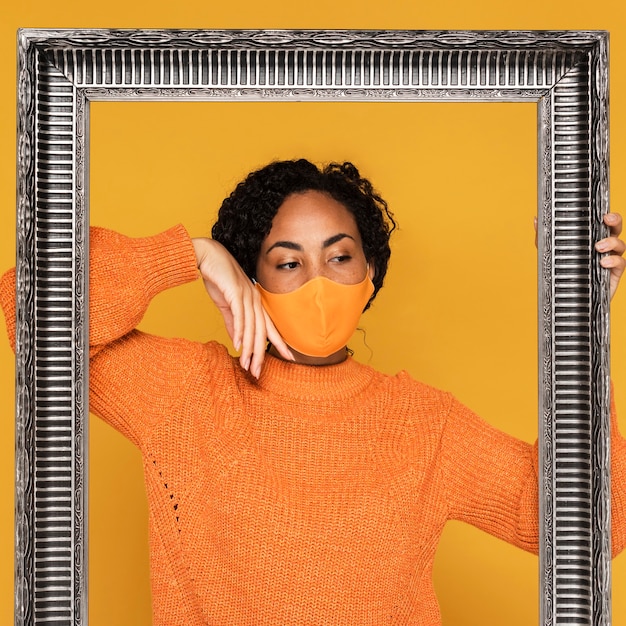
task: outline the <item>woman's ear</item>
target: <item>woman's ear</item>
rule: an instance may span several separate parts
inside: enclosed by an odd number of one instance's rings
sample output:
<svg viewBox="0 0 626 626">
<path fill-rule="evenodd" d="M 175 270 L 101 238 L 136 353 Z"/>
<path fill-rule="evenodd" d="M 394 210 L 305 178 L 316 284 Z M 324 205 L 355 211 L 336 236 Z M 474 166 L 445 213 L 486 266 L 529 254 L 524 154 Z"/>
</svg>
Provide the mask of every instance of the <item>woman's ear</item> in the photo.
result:
<svg viewBox="0 0 626 626">
<path fill-rule="evenodd" d="M 376 272 L 375 269 L 375 264 L 373 259 L 372 259 L 368 261 L 368 271 L 369 279 L 373 281 Z"/>
</svg>

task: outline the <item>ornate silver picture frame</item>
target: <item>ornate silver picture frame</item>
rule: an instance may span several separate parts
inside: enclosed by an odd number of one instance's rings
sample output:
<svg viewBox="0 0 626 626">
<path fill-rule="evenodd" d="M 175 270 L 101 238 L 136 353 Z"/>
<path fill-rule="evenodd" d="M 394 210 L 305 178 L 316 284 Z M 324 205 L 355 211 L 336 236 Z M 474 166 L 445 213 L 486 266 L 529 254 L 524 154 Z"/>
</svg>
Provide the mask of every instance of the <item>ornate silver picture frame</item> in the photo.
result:
<svg viewBox="0 0 626 626">
<path fill-rule="evenodd" d="M 17 369 L 16 392 L 16 624 L 62 623 L 78 625 L 87 622 L 87 537 L 88 283 L 89 102 L 98 100 L 275 101 L 439 101 L 536 102 L 538 111 L 539 407 L 541 625 L 610 623 L 609 310 L 608 280 L 591 245 L 606 234 L 601 218 L 608 210 L 608 35 L 602 32 L 314 31 L 24 30 L 18 34 Z"/>
</svg>

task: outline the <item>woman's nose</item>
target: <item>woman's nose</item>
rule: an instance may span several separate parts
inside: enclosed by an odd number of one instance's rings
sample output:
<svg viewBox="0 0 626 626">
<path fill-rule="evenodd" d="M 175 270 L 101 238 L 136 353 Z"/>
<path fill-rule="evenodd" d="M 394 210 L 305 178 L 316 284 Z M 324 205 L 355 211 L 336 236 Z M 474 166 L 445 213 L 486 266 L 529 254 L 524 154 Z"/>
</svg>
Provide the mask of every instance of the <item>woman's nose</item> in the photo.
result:
<svg viewBox="0 0 626 626">
<path fill-rule="evenodd" d="M 318 261 L 310 261 L 306 266 L 306 270 L 305 279 L 307 282 L 319 276 L 323 276 L 328 277 L 329 271 L 325 264 Z"/>
</svg>

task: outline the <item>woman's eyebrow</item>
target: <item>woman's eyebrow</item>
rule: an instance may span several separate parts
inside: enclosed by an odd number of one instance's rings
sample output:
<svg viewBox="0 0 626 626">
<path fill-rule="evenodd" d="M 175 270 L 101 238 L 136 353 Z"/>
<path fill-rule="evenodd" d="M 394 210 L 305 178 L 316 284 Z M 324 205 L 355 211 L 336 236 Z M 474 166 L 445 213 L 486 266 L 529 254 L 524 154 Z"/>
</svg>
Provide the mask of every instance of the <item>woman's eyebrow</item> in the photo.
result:
<svg viewBox="0 0 626 626">
<path fill-rule="evenodd" d="M 340 233 L 325 240 L 322 245 L 322 248 L 326 248 L 336 243 L 344 238 L 348 238 L 354 241 L 354 237 L 346 233 Z"/>
<path fill-rule="evenodd" d="M 270 246 L 266 252 L 266 255 L 275 248 L 279 247 L 299 251 L 303 251 L 303 247 L 299 244 L 288 240 L 282 240 L 276 242 Z M 344 238 L 348 238 L 354 241 L 354 237 L 346 233 L 339 233 L 323 241 L 322 245 L 322 249 L 326 248 L 336 243 Z"/>
<path fill-rule="evenodd" d="M 302 251 L 303 249 L 301 245 L 294 242 L 288 241 L 276 241 L 273 245 L 269 247 L 265 254 L 267 254 L 275 248 L 279 247 L 286 248 L 291 250 Z"/>
</svg>

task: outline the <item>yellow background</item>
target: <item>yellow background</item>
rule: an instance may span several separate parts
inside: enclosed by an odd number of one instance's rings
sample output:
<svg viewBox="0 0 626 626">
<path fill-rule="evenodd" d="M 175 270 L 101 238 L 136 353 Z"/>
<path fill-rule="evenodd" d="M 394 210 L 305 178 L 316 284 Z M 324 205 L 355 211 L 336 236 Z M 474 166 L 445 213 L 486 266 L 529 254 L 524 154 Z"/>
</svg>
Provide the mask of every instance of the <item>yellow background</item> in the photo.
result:
<svg viewBox="0 0 626 626">
<path fill-rule="evenodd" d="M 153 233 L 181 220 L 194 235 L 207 234 L 218 203 L 247 171 L 275 158 L 307 157 L 316 161 L 352 159 L 385 196 L 400 222 L 387 284 L 352 342 L 358 358 L 390 373 L 405 368 L 422 380 L 450 390 L 490 422 L 530 442 L 536 435 L 536 263 L 531 224 L 536 204 L 536 107 L 531 104 L 436 105 L 426 104 L 263 103 L 123 104 L 92 104 L 92 221 L 138 235 Z M 0 268 L 14 263 L 15 199 L 15 30 L 20 27 L 493 29 L 611 29 L 611 139 L 613 207 L 626 213 L 622 175 L 626 167 L 626 100 L 620 79 L 626 68 L 626 17 L 618 0 L 589 8 L 587 2 L 443 2 L 431 3 L 364 0 L 353 5 L 326 0 L 309 5 L 273 0 L 262 4 L 237 0 L 218 6 L 200 2 L 87 4 L 73 1 L 54 4 L 33 0 L 0 8 L 2 83 L 0 126 Z M 149 624 L 149 586 L 147 566 L 146 507 L 138 455 L 130 445 L 96 418 L 91 421 L 90 615 L 93 626 Z M 537 624 L 537 559 L 460 524 L 448 524 L 436 561 L 435 578 L 445 625 Z M 0 364 L 3 382 L 0 425 L 0 481 L 3 497 L 0 512 L 0 624 L 12 623 L 13 481 L 13 358 L 6 342 L 0 342 Z M 142 325 L 153 332 L 203 339 L 225 336 L 198 282 L 158 296 Z M 626 295 L 620 293 L 613 308 L 613 369 L 623 433 L 626 429 Z M 626 626 L 626 601 L 617 591 L 626 584 L 626 556 L 614 561 L 614 625 Z"/>
</svg>

